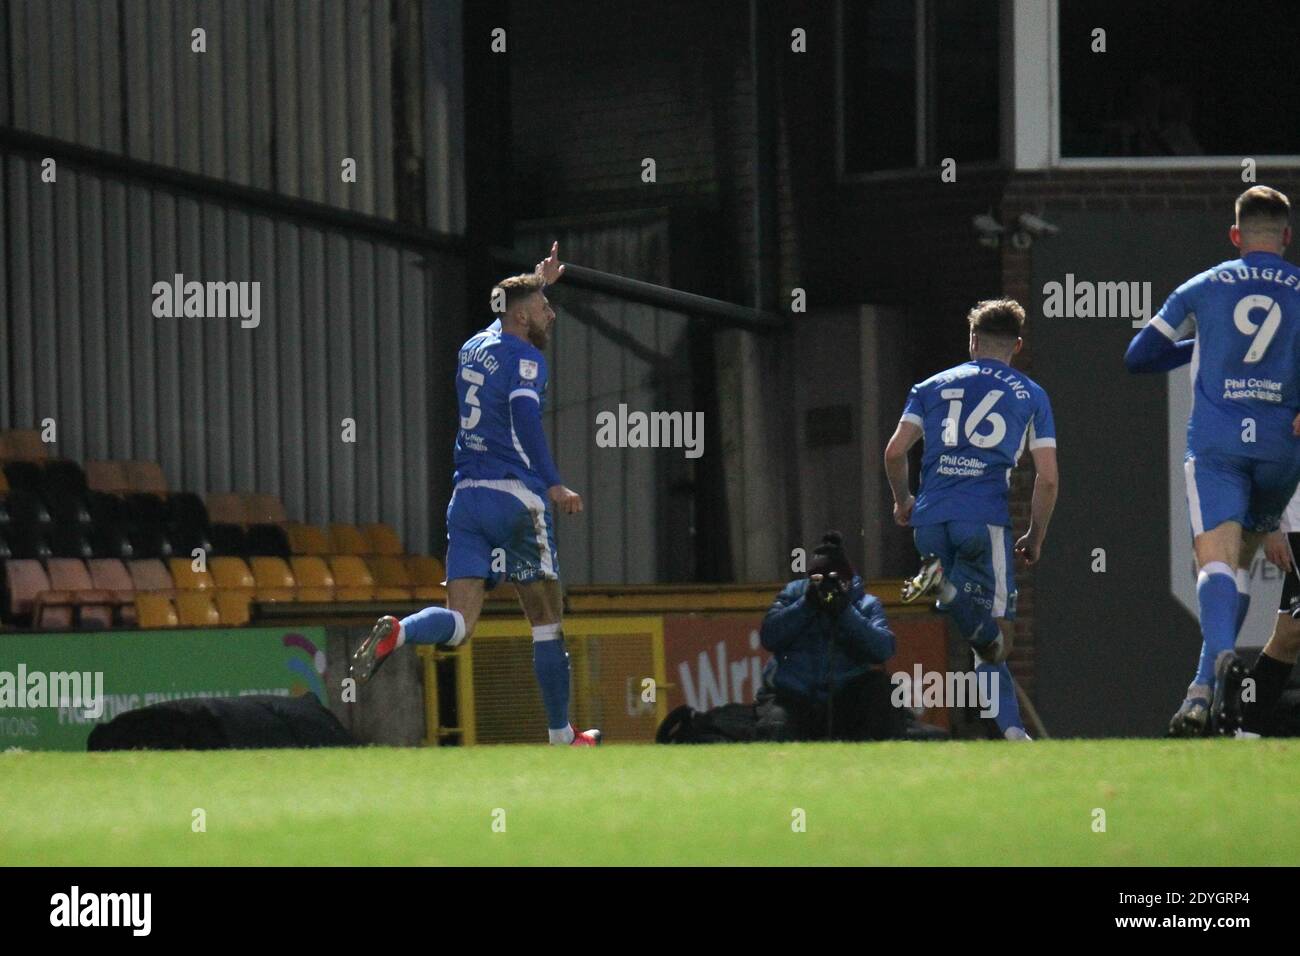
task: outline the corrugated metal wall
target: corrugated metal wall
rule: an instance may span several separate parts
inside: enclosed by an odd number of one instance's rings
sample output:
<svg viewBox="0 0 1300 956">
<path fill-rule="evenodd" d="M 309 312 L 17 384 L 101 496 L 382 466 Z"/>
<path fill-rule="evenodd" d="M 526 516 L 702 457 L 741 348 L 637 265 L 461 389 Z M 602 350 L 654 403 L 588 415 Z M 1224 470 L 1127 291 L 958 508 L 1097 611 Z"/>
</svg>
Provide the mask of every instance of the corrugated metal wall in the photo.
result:
<svg viewBox="0 0 1300 956">
<path fill-rule="evenodd" d="M 692 509 L 693 466 L 680 449 L 606 448 L 596 447 L 596 415 L 627 403 L 629 410 L 693 411 L 686 315 L 559 285 L 551 295 L 558 316 L 547 355 L 553 383 L 548 398 L 546 423 L 553 454 L 563 478 L 586 499 L 583 515 L 555 517 L 561 568 L 566 583 L 644 583 L 687 580 L 693 575 Z M 560 241 L 562 257 L 611 272 L 666 283 L 668 225 L 663 219 L 566 228 L 531 227 L 519 230 L 519 251 L 543 255 L 552 237 Z"/>
<path fill-rule="evenodd" d="M 13 113 L 5 121 L 17 128 L 203 175 L 387 218 L 411 220 L 444 232 L 461 232 L 464 221 L 461 116 L 460 0 L 4 0 L 10 68 L 6 80 Z M 357 160 L 357 182 L 343 183 L 340 164 L 345 156 Z M 206 31 L 206 53 L 192 52 L 190 35 L 196 27 Z"/>
<path fill-rule="evenodd" d="M 449 468 L 445 449 L 430 448 L 431 376 L 436 373 L 431 316 L 457 327 L 464 282 L 462 261 L 335 231 L 302 226 L 161 190 L 63 169 L 56 185 L 41 184 L 37 162 L 11 155 L 2 160 L 6 212 L 0 242 L 9 253 L 0 274 L 0 340 L 7 343 L 4 422 L 11 427 L 34 427 L 47 416 L 56 420 L 59 440 L 52 453 L 75 459 L 138 458 L 159 460 L 172 487 L 199 491 L 256 490 L 280 493 L 293 520 L 388 521 L 398 527 L 411 551 L 430 547 L 430 468 Z M 155 318 L 152 287 L 178 273 L 190 280 L 255 281 L 260 284 L 260 326 L 245 329 L 237 318 Z M 343 442 L 342 419 L 356 421 L 356 442 Z"/>
<path fill-rule="evenodd" d="M 52 453 L 76 459 L 139 458 L 160 460 L 171 486 L 199 491 L 255 490 L 279 493 L 296 521 L 391 521 L 411 550 L 440 552 L 441 504 L 430 501 L 449 480 L 450 457 L 433 399 L 463 329 L 464 264 L 460 257 L 352 231 L 291 221 L 212 197 L 212 191 L 175 189 L 98 171 L 94 164 L 60 167 L 56 183 L 41 183 L 37 157 L 1 153 L 0 425 L 25 428 L 55 418 L 59 440 Z M 464 226 L 459 0 L 7 0 L 0 7 L 0 119 L 15 128 L 208 177 L 453 233 Z M 260 282 L 261 325 L 245 330 L 235 318 L 154 318 L 152 286 L 178 273 L 190 280 Z M 342 158 L 357 159 L 357 183 L 341 182 Z M 191 51 L 191 30 L 206 29 L 207 52 Z M 356 420 L 356 444 L 342 441 L 342 419 Z"/>
</svg>

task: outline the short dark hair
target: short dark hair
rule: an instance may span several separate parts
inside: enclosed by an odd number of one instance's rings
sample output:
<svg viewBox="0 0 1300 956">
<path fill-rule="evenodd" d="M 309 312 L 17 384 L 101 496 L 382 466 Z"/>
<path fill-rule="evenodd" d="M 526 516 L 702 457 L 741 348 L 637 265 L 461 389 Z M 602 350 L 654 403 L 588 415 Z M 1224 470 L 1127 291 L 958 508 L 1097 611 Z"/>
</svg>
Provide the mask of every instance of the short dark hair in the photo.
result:
<svg viewBox="0 0 1300 956">
<path fill-rule="evenodd" d="M 1278 190 L 1262 185 L 1256 185 L 1243 192 L 1235 201 L 1235 209 L 1236 223 L 1240 229 L 1248 223 L 1280 229 L 1289 225 L 1290 215 L 1290 206 L 1288 198 Z"/>
<path fill-rule="evenodd" d="M 998 338 L 1013 339 L 1021 336 L 1026 316 L 1023 307 L 1013 299 L 991 299 L 978 302 L 969 312 L 967 318 L 971 331 Z"/>
<path fill-rule="evenodd" d="M 516 304 L 534 293 L 541 292 L 546 286 L 544 277 L 537 273 L 525 273 L 501 280 L 494 288 L 494 293 L 499 288 L 504 294 L 504 301 L 503 314 L 509 314 Z"/>
</svg>

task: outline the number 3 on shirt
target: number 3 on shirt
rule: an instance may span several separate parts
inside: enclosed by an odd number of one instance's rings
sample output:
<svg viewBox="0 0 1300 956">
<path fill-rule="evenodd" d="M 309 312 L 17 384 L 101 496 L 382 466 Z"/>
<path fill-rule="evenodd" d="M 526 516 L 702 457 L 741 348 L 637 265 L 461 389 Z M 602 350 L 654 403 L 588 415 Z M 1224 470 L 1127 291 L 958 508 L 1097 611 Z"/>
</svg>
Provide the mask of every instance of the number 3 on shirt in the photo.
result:
<svg viewBox="0 0 1300 956">
<path fill-rule="evenodd" d="M 1006 437 L 1007 427 L 1004 417 L 991 410 L 1005 392 L 993 389 L 987 393 L 970 413 L 963 430 L 966 438 L 977 448 L 990 448 L 998 445 Z M 948 388 L 941 391 L 941 397 L 949 400 L 948 415 L 943 421 L 942 440 L 945 446 L 954 447 L 959 444 L 958 427 L 961 420 L 964 388 Z M 993 429 L 987 434 L 980 434 L 976 431 L 986 421 Z"/>
<path fill-rule="evenodd" d="M 477 394 L 478 388 L 484 384 L 485 376 L 481 373 L 467 366 L 463 366 L 461 372 L 462 379 L 470 383 L 465 395 L 464 401 L 469 408 L 469 415 L 461 417 L 461 427 L 465 430 L 472 430 L 477 424 L 481 416 L 481 406 Z"/>
</svg>

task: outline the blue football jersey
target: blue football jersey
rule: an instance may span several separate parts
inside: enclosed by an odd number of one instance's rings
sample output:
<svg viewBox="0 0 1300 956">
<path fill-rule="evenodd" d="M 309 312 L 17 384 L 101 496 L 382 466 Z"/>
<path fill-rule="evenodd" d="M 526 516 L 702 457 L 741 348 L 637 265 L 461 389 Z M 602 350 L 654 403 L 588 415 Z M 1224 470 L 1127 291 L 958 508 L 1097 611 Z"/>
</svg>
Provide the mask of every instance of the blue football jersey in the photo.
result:
<svg viewBox="0 0 1300 956">
<path fill-rule="evenodd" d="M 1050 402 L 1045 391 L 1025 374 L 1000 361 L 980 358 L 944 371 L 912 387 L 901 419 L 921 427 L 924 438 L 921 480 L 911 521 L 913 527 L 957 520 L 1010 526 L 1009 487 L 1012 470 L 1025 448 L 1055 447 L 1056 439 Z"/>
<path fill-rule="evenodd" d="M 469 339 L 459 350 L 456 384 L 460 415 L 460 425 L 454 449 L 455 483 L 465 479 L 519 479 L 544 496 L 547 483 L 534 471 L 514 429 L 510 401 L 522 391 L 534 392 L 540 407 L 543 403 L 548 379 L 547 365 L 543 354 L 532 344 L 514 335 L 503 334 L 498 320 Z"/>
<path fill-rule="evenodd" d="M 1187 435 L 1188 449 L 1193 455 L 1224 454 L 1273 461 L 1285 461 L 1300 456 L 1300 443 L 1292 437 L 1291 426 L 1300 405 L 1300 269 L 1271 252 L 1252 252 L 1239 259 L 1224 262 L 1188 280 L 1171 294 L 1151 323 L 1174 342 L 1195 334 L 1191 368 L 1193 400 Z"/>
</svg>

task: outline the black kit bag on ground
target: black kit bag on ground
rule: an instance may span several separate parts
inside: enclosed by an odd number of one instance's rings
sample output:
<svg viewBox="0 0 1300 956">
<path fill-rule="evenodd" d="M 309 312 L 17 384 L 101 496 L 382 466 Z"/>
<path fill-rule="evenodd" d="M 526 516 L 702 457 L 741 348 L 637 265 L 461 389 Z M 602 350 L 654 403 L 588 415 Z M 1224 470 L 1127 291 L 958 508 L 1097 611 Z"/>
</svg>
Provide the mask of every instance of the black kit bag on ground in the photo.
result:
<svg viewBox="0 0 1300 956">
<path fill-rule="evenodd" d="M 89 751 L 148 749 L 169 750 L 194 750 L 354 746 L 358 745 L 336 717 L 318 701 L 313 693 L 296 697 L 257 695 L 229 698 L 194 698 L 163 702 L 120 714 L 112 720 L 93 729 L 86 744 Z"/>
<path fill-rule="evenodd" d="M 656 734 L 656 743 L 721 743 L 750 742 L 756 740 L 757 714 L 754 705 L 731 703 L 702 712 L 685 705 L 680 706 L 669 713 L 659 727 Z"/>
</svg>

